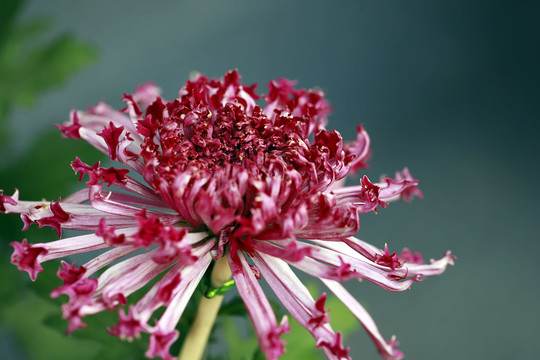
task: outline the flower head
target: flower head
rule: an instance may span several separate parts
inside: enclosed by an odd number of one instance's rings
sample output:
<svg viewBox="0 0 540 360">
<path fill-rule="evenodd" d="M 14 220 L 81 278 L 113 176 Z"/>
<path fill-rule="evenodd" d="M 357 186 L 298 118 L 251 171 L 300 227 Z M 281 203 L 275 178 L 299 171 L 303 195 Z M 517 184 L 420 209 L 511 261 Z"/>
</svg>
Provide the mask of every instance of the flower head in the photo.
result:
<svg viewBox="0 0 540 360">
<path fill-rule="evenodd" d="M 239 293 L 251 318 L 262 350 L 269 359 L 276 359 L 286 350 L 280 335 L 288 330 L 287 317 L 278 322 L 260 285 L 263 277 L 291 315 L 314 336 L 317 344 L 331 360 L 349 358 L 340 333 L 333 330 L 325 304 L 326 294 L 315 300 L 294 272 L 294 268 L 319 278 L 352 312 L 365 328 L 384 359 L 401 359 L 395 339 L 384 340 L 371 317 L 356 299 L 339 283 L 350 279 L 367 280 L 389 291 L 404 291 L 423 277 L 442 273 L 454 258 L 448 251 L 442 259 L 424 265 L 420 255 L 407 249 L 401 255 L 373 246 L 354 237 L 359 228 L 359 214 L 374 211 L 394 200 L 422 195 L 408 169 L 374 183 L 364 176 L 357 186 L 344 186 L 342 180 L 350 173 L 365 167 L 370 154 L 370 139 L 362 126 L 358 126 L 356 140 L 344 143 L 338 131 L 325 129 L 330 108 L 321 91 L 295 89 L 295 83 L 285 79 L 270 82 L 267 93 L 259 104 L 255 86 L 243 86 L 237 71 L 231 71 L 218 81 L 200 75 L 182 87 L 176 100 L 166 101 L 159 97 L 159 89 L 150 84 L 137 88 L 135 94 L 123 96 L 126 108 L 117 112 L 102 102 L 84 112 L 72 111 L 68 122 L 58 126 L 65 136 L 86 141 L 109 156 L 119 167 L 102 167 L 100 162 L 90 166 L 77 157 L 71 164 L 80 181 L 86 177 L 86 187 L 66 198 L 48 202 L 20 201 L 18 191 L 12 196 L 0 194 L 0 212 L 20 213 L 26 229 L 33 224 L 52 227 L 61 235 L 62 229 L 83 230 L 90 233 L 42 244 L 13 243 L 12 262 L 35 280 L 43 262 L 93 250 L 104 250 L 102 254 L 79 266 L 62 261 L 58 275 L 65 284 L 52 291 L 52 296 L 68 295 L 69 300 L 63 307 L 64 317 L 69 321 L 68 332 L 85 326 L 83 317 L 106 310 L 119 310 L 119 322 L 108 331 L 122 338 L 135 338 L 143 331 L 151 334 L 147 357 L 159 356 L 170 360 L 169 348 L 178 338 L 177 324 L 191 296 L 212 262 L 221 257 L 227 257 Z M 136 304 L 128 304 L 130 295 L 153 281 L 153 285 Z M 166 307 L 159 320 L 151 319 L 159 307 Z"/>
</svg>

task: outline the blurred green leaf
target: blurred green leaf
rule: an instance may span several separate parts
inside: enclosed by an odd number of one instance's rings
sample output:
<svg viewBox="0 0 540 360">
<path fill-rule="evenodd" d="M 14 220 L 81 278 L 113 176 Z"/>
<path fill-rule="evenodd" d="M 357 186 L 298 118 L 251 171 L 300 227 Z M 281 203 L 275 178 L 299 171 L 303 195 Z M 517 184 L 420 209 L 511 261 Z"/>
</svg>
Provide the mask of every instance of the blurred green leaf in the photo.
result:
<svg viewBox="0 0 540 360">
<path fill-rule="evenodd" d="M 241 298 L 239 297 L 235 297 L 235 298 L 222 305 L 222 306 L 219 311 L 218 316 L 247 316 L 247 310 Z"/>
<path fill-rule="evenodd" d="M 220 317 L 219 322 L 221 329 L 227 344 L 228 350 L 227 354 L 224 358 L 228 360 L 236 359 L 241 360 L 254 360 L 254 354 L 259 350 L 258 341 L 254 333 L 250 333 L 247 337 L 242 337 L 237 329 L 238 325 L 233 317 Z"/>
<path fill-rule="evenodd" d="M 77 71 L 83 68 L 96 57 L 96 51 L 88 45 L 81 42 L 71 35 L 67 34 L 59 37 L 46 44 L 38 46 L 24 55 L 19 51 L 11 51 L 1 54 L 2 58 L 0 70 L 0 77 L 2 81 L 2 87 L 0 87 L 0 97 L 9 103 L 27 106 L 33 105 L 38 95 L 45 90 L 60 85 Z M 42 31 L 45 23 L 34 23 L 32 27 L 22 27 L 19 31 L 31 34 L 35 30 Z"/>
<path fill-rule="evenodd" d="M 0 260 L 0 274 L 2 274 L 2 286 L 0 286 L 0 299 L 3 301 L 0 301 L 0 312 L 7 306 L 17 299 L 21 290 L 20 285 L 23 281 L 24 274 L 17 270 L 17 268 L 8 261 L 7 256 L 3 256 Z"/>
<path fill-rule="evenodd" d="M 41 39 L 50 26 L 45 20 L 34 20 L 25 24 L 19 24 L 17 18 L 25 1 L 17 0 L 2 0 L 0 4 L 0 127 L 4 129 L 0 134 L 0 143 L 4 143 L 8 138 L 5 129 L 6 121 L 14 106 L 31 106 L 44 91 L 61 85 L 75 73 L 85 67 L 97 58 L 97 52 L 95 48 L 69 34 L 62 34 L 46 42 Z"/>
<path fill-rule="evenodd" d="M 58 307 L 46 300 L 38 297 L 27 292 L 20 300 L 1 310 L 0 315 L 2 326 L 9 329 L 16 337 L 22 348 L 32 359 L 41 360 L 47 360 L 51 359 L 60 360 L 70 360 L 75 358 L 81 360 L 92 360 L 104 347 L 95 341 L 71 339 L 46 326 L 43 321 L 48 315 L 59 311 Z"/>
<path fill-rule="evenodd" d="M 20 10 L 25 1 L 26 0 L 2 0 L 0 3 L 0 47 L 2 47 L 5 40 L 8 38 L 7 34 L 12 27 L 17 14 Z"/>
</svg>

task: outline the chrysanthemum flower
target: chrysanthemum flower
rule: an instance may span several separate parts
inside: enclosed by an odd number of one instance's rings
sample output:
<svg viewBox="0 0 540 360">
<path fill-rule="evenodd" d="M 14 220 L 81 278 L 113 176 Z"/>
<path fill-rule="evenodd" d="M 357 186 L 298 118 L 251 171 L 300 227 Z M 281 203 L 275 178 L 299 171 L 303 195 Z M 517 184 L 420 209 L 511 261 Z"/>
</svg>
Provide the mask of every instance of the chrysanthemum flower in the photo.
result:
<svg viewBox="0 0 540 360">
<path fill-rule="evenodd" d="M 242 86 L 238 73 L 232 70 L 220 80 L 209 80 L 201 74 L 181 88 L 178 98 L 170 102 L 161 99 L 159 89 L 151 84 L 137 88 L 135 94 L 124 95 L 125 109 L 117 112 L 102 102 L 85 112 L 73 111 L 68 122 L 58 126 L 65 136 L 86 141 L 109 156 L 119 167 L 104 168 L 98 163 L 90 165 L 77 158 L 70 164 L 81 180 L 87 177 L 85 188 L 65 198 L 49 202 L 19 200 L 18 190 L 11 196 L 0 194 L 0 212 L 21 214 L 25 229 L 34 224 L 53 227 L 61 238 L 62 229 L 82 230 L 85 234 L 45 243 L 14 242 L 13 263 L 35 280 L 43 262 L 97 250 L 105 250 L 82 266 L 62 261 L 58 274 L 64 284 L 53 290 L 51 296 L 68 295 L 69 300 L 62 308 L 70 332 L 86 326 L 83 317 L 103 311 L 118 309 L 119 322 L 109 330 L 111 334 L 131 339 L 143 332 L 151 334 L 147 356 L 171 359 L 169 349 L 179 336 L 176 327 L 189 300 L 209 267 L 218 259 L 228 262 L 238 291 L 249 313 L 262 350 L 268 359 L 276 359 L 286 350 L 280 335 L 288 330 L 287 317 L 278 322 L 259 281 L 264 279 L 291 315 L 312 334 L 317 344 L 330 359 L 348 359 L 348 348 L 343 346 L 340 333 L 333 330 L 325 304 L 326 293 L 315 299 L 296 275 L 293 268 L 318 278 L 345 304 L 364 327 L 384 359 L 401 359 L 394 337 L 385 341 L 365 308 L 339 283 L 351 279 L 366 280 L 390 291 L 404 291 L 423 277 L 441 274 L 454 258 L 449 251 L 439 260 L 424 265 L 421 255 L 405 250 L 400 254 L 373 246 L 354 237 L 359 228 L 359 214 L 374 211 L 392 201 L 422 194 L 407 169 L 374 183 L 364 176 L 357 186 L 344 186 L 344 177 L 364 167 L 370 154 L 370 140 L 363 127 L 358 126 L 356 140 L 344 143 L 338 131 L 325 129 L 330 108 L 321 91 L 294 89 L 294 83 L 285 79 L 270 82 L 263 104 L 258 104 L 255 86 Z M 129 296 L 149 283 L 153 284 L 137 303 L 129 304 Z M 161 307 L 166 307 L 159 319 L 153 319 L 153 313 Z"/>
</svg>

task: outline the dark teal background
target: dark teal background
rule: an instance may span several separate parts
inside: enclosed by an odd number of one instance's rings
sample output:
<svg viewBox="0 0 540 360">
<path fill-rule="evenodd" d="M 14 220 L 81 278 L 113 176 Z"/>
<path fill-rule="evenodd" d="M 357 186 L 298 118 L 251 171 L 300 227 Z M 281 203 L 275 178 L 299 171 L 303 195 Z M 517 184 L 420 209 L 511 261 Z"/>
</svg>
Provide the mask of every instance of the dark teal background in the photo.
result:
<svg viewBox="0 0 540 360">
<path fill-rule="evenodd" d="M 136 85 L 151 80 L 163 88 L 165 98 L 174 98 L 192 70 L 217 78 L 230 69 L 238 68 L 246 83 L 260 83 L 262 92 L 267 81 L 281 76 L 298 80 L 300 87 L 322 87 L 334 109 L 328 128 L 337 128 L 347 140 L 353 138 L 356 125 L 363 122 L 371 137 L 373 156 L 367 175 L 376 180 L 381 173 L 390 174 L 406 165 L 419 180 L 426 198 L 408 204 L 396 203 L 374 215 L 362 215 L 359 237 L 382 248 L 386 242 L 393 249 L 410 248 L 421 251 L 425 258 L 441 257 L 448 248 L 459 258 L 441 277 L 427 279 L 405 293 L 388 293 L 369 283 L 348 284 L 348 288 L 367 306 L 385 337 L 396 334 L 408 359 L 532 359 L 537 357 L 540 286 L 538 265 L 539 235 L 539 128 L 540 112 L 539 1 L 209 1 L 86 1 L 34 0 L 25 9 L 24 18 L 49 16 L 59 32 L 67 30 L 97 46 L 101 59 L 73 78 L 64 88 L 47 93 L 33 109 L 15 111 L 9 128 L 16 140 L 0 160 L 4 167 L 24 156 L 31 142 L 44 130 L 66 119 L 70 108 L 82 109 L 103 99 L 118 108 L 123 92 L 131 92 Z M 354 359 L 379 359 L 367 335 L 360 330 L 348 340 Z M 7 338 L 0 343 L 10 349 L 13 345 Z"/>
</svg>

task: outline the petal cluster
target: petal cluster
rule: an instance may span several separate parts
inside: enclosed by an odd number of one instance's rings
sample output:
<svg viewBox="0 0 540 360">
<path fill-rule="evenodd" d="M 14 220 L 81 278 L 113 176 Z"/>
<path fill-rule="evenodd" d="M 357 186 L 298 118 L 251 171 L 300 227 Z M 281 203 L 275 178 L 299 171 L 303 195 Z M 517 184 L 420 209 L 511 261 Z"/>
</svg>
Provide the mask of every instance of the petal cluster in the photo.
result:
<svg viewBox="0 0 540 360">
<path fill-rule="evenodd" d="M 318 278 L 345 304 L 364 327 L 384 359 L 398 359 L 403 357 L 394 338 L 385 341 L 368 312 L 340 283 L 351 279 L 366 280 L 390 291 L 403 291 L 424 277 L 441 274 L 454 258 L 448 251 L 441 259 L 425 264 L 419 254 L 406 249 L 400 254 L 368 244 L 354 237 L 359 228 L 359 214 L 387 207 L 389 202 L 422 195 L 408 169 L 374 183 L 364 175 L 358 185 L 343 186 L 346 175 L 366 167 L 370 154 L 370 139 L 364 128 L 359 125 L 355 141 L 344 142 L 338 131 L 325 129 L 330 108 L 321 90 L 296 89 L 294 82 L 284 79 L 269 82 L 267 94 L 261 97 L 256 92 L 256 86 L 244 86 L 236 70 L 217 80 L 199 75 L 180 89 L 178 98 L 168 102 L 162 99 L 158 88 L 151 84 L 139 87 L 134 94 L 124 94 L 125 108 L 118 112 L 102 102 L 84 112 L 72 111 L 68 122 L 58 126 L 65 136 L 85 141 L 107 155 L 118 166 L 105 168 L 98 162 L 91 165 L 76 157 L 71 166 L 81 181 L 86 178 L 86 187 L 70 196 L 53 201 L 21 201 L 17 190 L 11 197 L 0 192 L 0 212 L 21 214 L 25 229 L 33 224 L 55 228 L 61 239 L 47 243 L 14 242 L 13 263 L 35 280 L 43 262 L 97 250 L 102 253 L 81 266 L 63 261 L 57 275 L 64 284 L 53 290 L 51 296 L 68 295 L 62 309 L 70 332 L 85 326 L 83 317 L 107 310 L 118 310 L 119 322 L 108 330 L 113 335 L 132 340 L 143 332 L 151 334 L 146 356 L 173 359 L 168 349 L 180 337 L 176 327 L 189 300 L 208 268 L 220 257 L 227 257 L 239 293 L 251 318 L 262 350 L 268 359 L 278 359 L 286 350 L 281 334 L 289 331 L 286 317 L 278 321 L 260 284 L 261 277 L 265 280 L 291 315 L 310 332 L 329 359 L 349 359 L 348 348 L 343 345 L 341 333 L 333 331 L 325 304 L 326 293 L 315 299 L 296 275 L 294 268 Z M 65 238 L 61 237 L 63 229 L 83 230 L 86 234 Z M 136 303 L 130 303 L 129 296 L 146 286 L 146 293 Z M 165 308 L 156 320 L 155 313 L 161 308 Z"/>
</svg>

